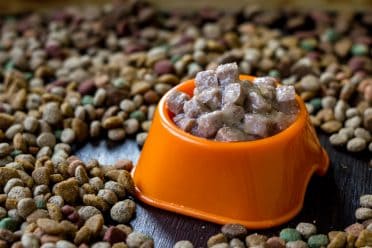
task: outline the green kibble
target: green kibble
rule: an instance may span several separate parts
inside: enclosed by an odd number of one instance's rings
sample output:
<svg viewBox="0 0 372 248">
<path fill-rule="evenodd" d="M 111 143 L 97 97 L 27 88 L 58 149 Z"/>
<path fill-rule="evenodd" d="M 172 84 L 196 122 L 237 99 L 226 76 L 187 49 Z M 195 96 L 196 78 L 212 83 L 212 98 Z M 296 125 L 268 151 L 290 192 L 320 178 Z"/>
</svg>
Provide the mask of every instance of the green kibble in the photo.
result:
<svg viewBox="0 0 372 248">
<path fill-rule="evenodd" d="M 319 235 L 314 235 L 309 238 L 308 240 L 308 244 L 310 248 L 315 248 L 326 247 L 328 245 L 329 241 L 327 236 L 323 234 L 317 234 Z"/>
<path fill-rule="evenodd" d="M 270 70 L 269 72 L 269 76 L 272 77 L 276 78 L 280 78 L 280 72 L 277 70 Z"/>
<path fill-rule="evenodd" d="M 117 78 L 113 80 L 112 83 L 115 87 L 120 89 L 126 87 L 124 86 L 128 86 L 127 80 L 126 82 L 123 78 Z"/>
<path fill-rule="evenodd" d="M 19 155 L 23 153 L 21 150 L 14 150 L 10 153 L 12 154 L 10 155 L 14 157 Z"/>
<path fill-rule="evenodd" d="M 6 229 L 14 232 L 15 231 L 18 229 L 18 222 L 12 218 L 8 217 L 4 218 L 0 221 L 0 229 Z"/>
<path fill-rule="evenodd" d="M 5 70 L 8 71 L 12 70 L 14 68 L 14 64 L 13 61 L 9 60 L 5 65 Z"/>
<path fill-rule="evenodd" d="M 318 111 L 321 107 L 322 106 L 321 103 L 321 98 L 315 98 L 311 100 L 310 103 L 313 107 L 314 109 L 314 111 Z"/>
<path fill-rule="evenodd" d="M 132 118 L 136 119 L 140 122 L 144 121 L 146 120 L 146 116 L 145 115 L 142 111 L 138 110 L 136 111 L 135 111 L 130 114 L 130 118 Z"/>
<path fill-rule="evenodd" d="M 334 42 L 338 40 L 339 36 L 339 34 L 333 29 L 327 29 L 324 34 L 325 40 L 329 42 Z"/>
<path fill-rule="evenodd" d="M 367 54 L 368 52 L 368 47 L 366 45 L 362 44 L 354 44 L 351 49 L 353 55 L 356 56 L 362 56 Z"/>
<path fill-rule="evenodd" d="M 46 201 L 43 199 L 39 199 L 35 201 L 36 207 L 39 209 L 45 209 L 46 207 Z"/>
<path fill-rule="evenodd" d="M 312 51 L 316 48 L 317 44 L 317 41 L 314 39 L 312 38 L 308 38 L 310 39 L 306 39 L 302 40 L 300 44 L 301 48 L 302 48 L 307 51 Z"/>
<path fill-rule="evenodd" d="M 171 58 L 171 62 L 174 64 L 175 63 L 182 58 L 180 55 L 173 55 Z"/>
<path fill-rule="evenodd" d="M 280 238 L 286 241 L 287 242 L 301 240 L 301 235 L 296 229 L 292 228 L 284 228 L 280 233 Z"/>
<path fill-rule="evenodd" d="M 33 73 L 29 72 L 25 72 L 27 73 L 24 73 L 24 77 L 28 80 L 29 80 L 33 77 Z"/>
<path fill-rule="evenodd" d="M 54 134 L 57 139 L 60 139 L 61 138 L 62 130 L 60 129 L 56 129 L 58 130 L 55 130 Z"/>
<path fill-rule="evenodd" d="M 93 97 L 89 95 L 86 95 L 82 98 L 81 103 L 84 105 L 93 104 Z"/>
</svg>

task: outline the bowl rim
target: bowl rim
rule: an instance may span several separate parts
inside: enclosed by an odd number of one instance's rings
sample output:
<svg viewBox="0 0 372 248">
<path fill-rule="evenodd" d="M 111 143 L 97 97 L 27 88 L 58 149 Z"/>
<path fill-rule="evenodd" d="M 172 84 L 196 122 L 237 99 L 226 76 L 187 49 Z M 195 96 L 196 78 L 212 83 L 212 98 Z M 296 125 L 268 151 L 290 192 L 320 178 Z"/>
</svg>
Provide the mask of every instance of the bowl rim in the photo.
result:
<svg viewBox="0 0 372 248">
<path fill-rule="evenodd" d="M 299 106 L 300 111 L 297 116 L 296 120 L 288 127 L 284 130 L 274 135 L 261 139 L 250 141 L 228 142 L 224 142 L 206 139 L 201 137 L 195 136 L 189 133 L 184 131 L 177 126 L 170 117 L 168 109 L 166 106 L 165 101 L 169 94 L 174 90 L 178 90 L 184 92 L 186 88 L 191 87 L 195 87 L 194 79 L 189 79 L 177 85 L 167 92 L 162 98 L 159 102 L 158 106 L 160 118 L 162 123 L 167 129 L 170 132 L 177 137 L 185 141 L 201 146 L 207 146 L 210 148 L 220 148 L 225 149 L 242 148 L 246 148 L 264 146 L 270 145 L 282 142 L 286 140 L 290 140 L 294 136 L 301 132 L 306 124 L 308 115 L 305 105 L 302 99 L 296 94 L 296 100 Z M 251 81 L 256 77 L 244 74 L 239 76 L 240 80 L 246 80 Z"/>
</svg>

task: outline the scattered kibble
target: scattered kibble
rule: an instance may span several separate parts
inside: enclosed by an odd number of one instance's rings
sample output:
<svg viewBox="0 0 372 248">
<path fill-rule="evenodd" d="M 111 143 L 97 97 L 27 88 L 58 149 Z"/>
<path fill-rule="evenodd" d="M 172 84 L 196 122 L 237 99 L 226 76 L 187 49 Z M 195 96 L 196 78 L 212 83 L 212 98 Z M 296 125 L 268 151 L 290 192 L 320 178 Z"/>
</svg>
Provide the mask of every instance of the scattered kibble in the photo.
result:
<svg viewBox="0 0 372 248">
<path fill-rule="evenodd" d="M 226 86 L 230 93 L 220 97 L 237 105 L 242 103 L 242 96 L 226 83 L 238 73 L 253 74 L 259 77 L 269 75 L 295 91 L 306 101 L 313 125 L 330 134 L 331 144 L 353 152 L 366 152 L 371 155 L 372 109 L 371 49 L 368 34 L 368 13 L 360 13 L 357 18 L 344 18 L 343 14 L 322 12 L 322 16 L 331 17 L 337 25 L 315 19 L 307 13 L 296 13 L 295 17 L 279 14 L 282 26 L 273 30 L 277 20 L 263 11 L 250 11 L 250 6 L 237 15 L 218 12 L 212 15 L 171 15 L 165 19 L 163 13 L 140 1 L 130 1 L 119 8 L 112 6 L 86 8 L 82 11 L 76 7 L 58 9 L 53 13 L 34 13 L 7 18 L 1 17 L 0 61 L 2 82 L 0 86 L 0 185 L 2 189 L 0 213 L 0 247 L 55 247 L 59 248 L 92 247 L 96 248 L 117 247 L 154 247 L 154 241 L 148 236 L 119 223 L 128 223 L 135 214 L 135 204 L 128 196 L 133 194 L 133 185 L 125 172 L 130 172 L 134 164 L 128 160 L 121 160 L 105 168 L 96 160 L 85 163 L 73 155 L 75 144 L 104 137 L 116 142 L 135 137 L 139 146 L 144 146 L 158 100 L 174 85 L 189 78 L 198 77 L 200 70 L 216 70 L 217 81 Z M 223 227 L 220 234 L 211 238 L 210 246 L 215 248 L 228 247 L 241 248 L 248 244 L 273 247 L 306 248 L 308 244 L 301 240 L 308 238 L 309 247 L 327 246 L 326 239 L 321 233 L 316 236 L 312 226 L 303 224 L 296 229 L 283 229 L 278 238 L 249 233 L 242 225 L 230 224 Z M 329 247 L 357 246 L 364 247 L 371 246 L 371 194 L 360 197 L 361 208 L 357 209 L 355 216 L 361 223 L 354 224 L 336 234 L 329 233 Z M 207 90 L 203 97 L 208 108 L 216 108 L 215 91 Z M 192 100 L 188 105 L 188 114 L 197 115 L 206 109 Z M 217 65 L 236 62 L 240 71 L 226 73 Z M 241 135 L 234 129 L 224 127 L 219 133 L 220 139 L 226 139 L 227 135 Z M 179 119 L 179 123 L 186 131 L 196 123 Z M 183 241 L 174 247 L 192 248 L 191 242 Z M 216 79 L 212 74 L 204 85 L 214 86 Z M 317 27 L 303 35 L 300 28 L 304 27 Z M 270 90 L 260 89 L 265 97 L 270 97 Z M 239 115 L 239 108 L 226 108 L 225 112 L 232 110 Z M 255 107 L 266 109 L 267 105 Z M 261 96 L 253 93 L 252 98 Z"/>
</svg>

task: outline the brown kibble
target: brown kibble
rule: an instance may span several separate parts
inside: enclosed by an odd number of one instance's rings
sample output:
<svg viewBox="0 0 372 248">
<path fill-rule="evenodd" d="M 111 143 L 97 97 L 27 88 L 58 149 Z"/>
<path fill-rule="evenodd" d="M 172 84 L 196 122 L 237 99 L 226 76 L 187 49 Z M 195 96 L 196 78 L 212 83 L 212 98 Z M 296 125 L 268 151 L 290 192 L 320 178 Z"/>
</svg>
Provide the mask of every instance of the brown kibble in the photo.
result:
<svg viewBox="0 0 372 248">
<path fill-rule="evenodd" d="M 106 129 L 110 129 L 123 127 L 123 119 L 119 116 L 113 116 L 105 119 L 102 123 L 102 127 Z"/>
<path fill-rule="evenodd" d="M 228 239 L 238 238 L 243 239 L 246 235 L 247 237 L 247 230 L 243 225 L 237 224 L 224 224 L 226 225 L 222 226 L 221 231 Z"/>
<path fill-rule="evenodd" d="M 78 142 L 83 142 L 88 136 L 89 132 L 89 128 L 87 124 L 85 122 L 78 118 L 74 118 L 72 121 L 71 126 L 73 130 L 76 135 L 76 138 Z"/>
<path fill-rule="evenodd" d="M 87 226 L 91 232 L 93 236 L 95 236 L 99 234 L 101 232 L 104 222 L 103 216 L 101 214 L 97 214 L 91 217 L 85 222 L 85 226 Z"/>
<path fill-rule="evenodd" d="M 101 198 L 93 194 L 86 194 L 85 196 L 84 194 L 83 200 L 84 204 L 91 206 L 93 206 L 102 211 L 106 211 L 108 208 L 108 204 Z"/>
<path fill-rule="evenodd" d="M 355 246 L 359 248 L 360 247 L 368 247 L 372 246 L 372 231 L 370 230 L 363 230 L 359 235 L 355 243 Z"/>
<path fill-rule="evenodd" d="M 327 247 L 328 248 L 343 248 L 347 241 L 347 236 L 345 232 L 337 232 L 333 231 L 328 234 L 330 241 L 330 242 Z"/>
<path fill-rule="evenodd" d="M 86 226 L 82 226 L 76 234 L 74 239 L 74 243 L 77 245 L 79 245 L 83 243 L 88 243 L 91 237 L 91 233 L 90 229 Z"/>
<path fill-rule="evenodd" d="M 39 219 L 44 218 L 48 218 L 49 216 L 48 211 L 44 209 L 36 209 L 36 210 L 29 215 L 28 215 L 27 219 L 26 219 L 28 223 L 36 222 Z"/>
<path fill-rule="evenodd" d="M 208 248 L 209 248 L 217 244 L 222 243 L 226 243 L 227 241 L 227 239 L 223 233 L 219 233 L 217 234 L 212 236 L 208 239 L 207 244 Z"/>
<path fill-rule="evenodd" d="M 274 237 L 269 238 L 266 242 L 266 243 L 268 247 L 269 248 L 284 248 L 286 247 L 285 243 L 286 244 L 284 240 L 279 237 L 274 236 Z"/>
<path fill-rule="evenodd" d="M 19 176 L 17 170 L 10 168 L 4 167 L 0 167 L 0 185 L 1 187 L 5 186 L 6 182 L 12 178 L 19 178 Z"/>
<path fill-rule="evenodd" d="M 130 173 L 128 171 L 124 170 L 122 171 L 121 171 L 117 179 L 117 181 L 118 183 L 123 185 L 127 193 L 134 194 L 135 189 L 133 180 Z"/>
<path fill-rule="evenodd" d="M 266 236 L 257 234 L 252 234 L 248 236 L 247 236 L 245 240 L 248 247 L 255 246 L 263 245 L 267 240 L 268 238 Z"/>
<path fill-rule="evenodd" d="M 24 139 L 22 134 L 21 133 L 17 133 L 13 138 L 13 143 L 14 149 L 20 150 L 24 152 L 27 150 L 27 145 L 25 139 Z"/>
<path fill-rule="evenodd" d="M 36 168 L 32 173 L 32 177 L 37 185 L 49 185 L 50 173 L 49 169 L 45 167 L 39 167 L 41 168 Z"/>
<path fill-rule="evenodd" d="M 63 216 L 60 208 L 56 205 L 52 203 L 47 203 L 47 208 L 50 218 L 58 222 L 62 220 Z"/>
<path fill-rule="evenodd" d="M 85 166 L 79 165 L 75 170 L 75 176 L 79 183 L 79 185 L 84 185 L 82 184 L 87 183 L 89 182 L 89 178 L 87 173 L 84 167 Z"/>
<path fill-rule="evenodd" d="M 56 195 L 60 195 L 67 203 L 75 203 L 79 196 L 79 191 L 78 182 L 75 178 L 71 178 L 69 179 L 56 184 L 53 189 L 53 191 Z"/>
<path fill-rule="evenodd" d="M 129 172 L 132 170 L 133 166 L 133 162 L 131 160 L 127 159 L 119 159 L 121 160 L 117 160 L 114 165 L 115 167 L 115 168 L 119 169 L 123 169 Z"/>
<path fill-rule="evenodd" d="M 46 233 L 51 235 L 60 234 L 63 230 L 63 229 L 59 223 L 57 221 L 45 218 L 41 218 L 36 221 L 36 222 L 38 226 L 39 227 Z"/>
<path fill-rule="evenodd" d="M 332 121 L 329 121 L 321 125 L 321 128 L 324 132 L 329 133 L 334 133 L 341 129 L 342 127 L 342 123 L 338 121 L 334 120 L 330 120 Z"/>
<path fill-rule="evenodd" d="M 0 113 L 0 129 L 4 130 L 4 131 L 13 124 L 15 120 L 14 117 L 8 114 L 4 113 Z"/>
</svg>

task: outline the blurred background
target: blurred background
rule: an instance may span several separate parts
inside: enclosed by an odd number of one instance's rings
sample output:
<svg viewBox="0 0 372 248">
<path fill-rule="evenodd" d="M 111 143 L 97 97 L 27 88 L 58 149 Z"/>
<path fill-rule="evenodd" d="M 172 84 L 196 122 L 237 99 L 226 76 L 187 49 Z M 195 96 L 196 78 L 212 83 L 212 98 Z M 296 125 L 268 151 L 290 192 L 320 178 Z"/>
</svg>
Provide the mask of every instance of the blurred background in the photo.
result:
<svg viewBox="0 0 372 248">
<path fill-rule="evenodd" d="M 149 0 L 155 5 L 164 10 L 175 9 L 185 9 L 186 5 L 191 10 L 207 6 L 232 10 L 240 8 L 246 4 L 257 4 L 266 9 L 270 9 L 290 6 L 295 8 L 296 7 L 304 9 L 316 9 L 339 10 L 364 10 L 367 8 L 372 7 L 372 0 L 309 0 L 311 1 L 303 0 L 267 0 L 263 1 L 255 0 L 217 0 L 213 1 L 207 0 L 190 0 L 186 1 L 180 0 Z M 28 11 L 32 11 L 58 7 L 61 6 L 83 4 L 102 4 L 112 2 L 111 0 L 16 0 L 8 1 L 2 0 L 0 3 L 0 13 L 18 13 Z"/>
</svg>

